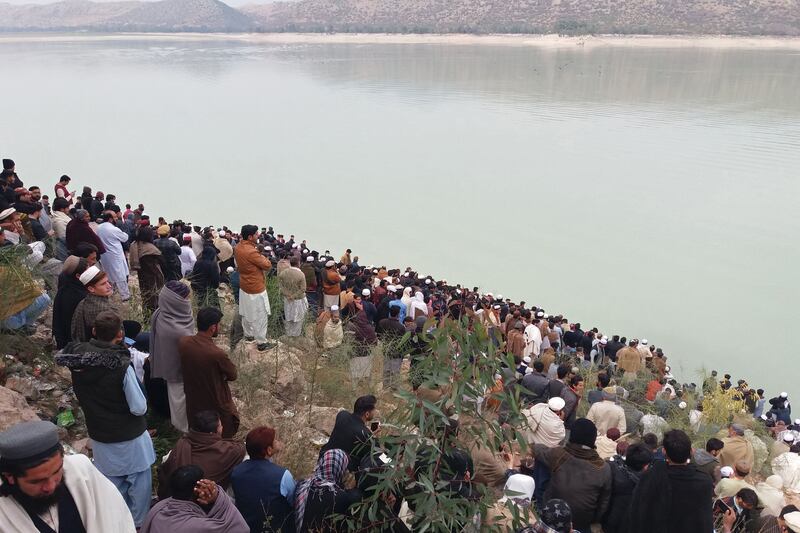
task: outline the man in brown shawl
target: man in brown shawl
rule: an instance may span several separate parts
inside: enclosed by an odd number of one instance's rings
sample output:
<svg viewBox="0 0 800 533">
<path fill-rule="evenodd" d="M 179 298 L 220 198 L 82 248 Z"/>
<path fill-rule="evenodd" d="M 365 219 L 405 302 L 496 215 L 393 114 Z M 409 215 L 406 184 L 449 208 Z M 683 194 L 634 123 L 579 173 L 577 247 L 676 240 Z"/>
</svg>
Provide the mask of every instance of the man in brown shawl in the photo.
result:
<svg viewBox="0 0 800 533">
<path fill-rule="evenodd" d="M 172 495 L 169 480 L 175 471 L 186 465 L 196 465 L 203 469 L 206 478 L 218 484 L 226 489 L 230 483 L 230 476 L 234 467 L 243 461 L 245 454 L 245 447 L 243 442 L 222 438 L 222 427 L 218 413 L 211 411 L 201 411 L 193 417 L 189 432 L 178 440 L 171 451 L 167 460 L 159 466 L 158 472 L 159 480 L 159 487 L 158 492 L 159 498 L 164 498 Z"/>
<path fill-rule="evenodd" d="M 523 333 L 524 326 L 521 321 L 517 321 L 512 324 L 512 327 L 507 336 L 507 352 L 513 355 L 514 359 L 517 364 L 521 363 L 525 346 L 525 341 Z"/>
<path fill-rule="evenodd" d="M 224 351 L 216 345 L 213 339 L 218 336 L 223 313 L 213 306 L 198 310 L 197 319 L 198 334 L 181 338 L 178 342 L 186 401 L 187 420 L 192 420 L 198 412 L 209 410 L 219 413 L 223 429 L 222 434 L 223 438 L 232 438 L 236 433 L 239 426 L 238 412 L 232 398 L 229 382 L 237 379 L 237 368 Z"/>
</svg>

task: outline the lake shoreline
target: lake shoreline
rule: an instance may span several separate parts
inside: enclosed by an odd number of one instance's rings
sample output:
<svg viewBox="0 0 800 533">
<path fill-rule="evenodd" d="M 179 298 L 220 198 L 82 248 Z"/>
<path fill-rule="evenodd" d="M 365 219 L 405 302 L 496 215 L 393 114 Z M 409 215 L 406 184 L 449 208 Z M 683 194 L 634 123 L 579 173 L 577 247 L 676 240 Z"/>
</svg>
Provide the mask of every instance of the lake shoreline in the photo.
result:
<svg viewBox="0 0 800 533">
<path fill-rule="evenodd" d="M 753 49 L 759 50 L 772 49 L 800 50 L 800 37 L 703 35 L 691 36 L 649 35 L 608 35 L 562 36 L 554 34 L 489 34 L 483 35 L 461 34 L 317 33 L 90 33 L 84 32 L 66 33 L 33 32 L 0 34 L 0 43 L 49 42 L 60 42 L 154 40 L 185 41 L 231 41 L 258 44 L 348 44 L 477 45 L 550 48 L 587 48 L 610 47 L 656 48 Z"/>
</svg>

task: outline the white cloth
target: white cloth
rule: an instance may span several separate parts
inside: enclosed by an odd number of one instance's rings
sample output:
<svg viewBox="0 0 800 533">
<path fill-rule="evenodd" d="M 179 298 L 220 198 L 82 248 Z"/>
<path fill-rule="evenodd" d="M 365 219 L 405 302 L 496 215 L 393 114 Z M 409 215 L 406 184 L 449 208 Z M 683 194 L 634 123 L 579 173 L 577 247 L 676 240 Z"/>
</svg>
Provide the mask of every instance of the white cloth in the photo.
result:
<svg viewBox="0 0 800 533">
<path fill-rule="evenodd" d="M 182 276 L 185 276 L 192 271 L 193 267 L 197 260 L 196 255 L 190 246 L 181 246 L 181 252 L 179 257 L 181 264 L 181 270 Z"/>
<path fill-rule="evenodd" d="M 772 475 L 767 478 L 765 482 L 761 482 L 756 485 L 755 490 L 759 498 L 760 503 L 763 508 L 762 515 L 779 516 L 782 509 L 787 503 L 782 488 L 784 483 L 779 475 Z"/>
<path fill-rule="evenodd" d="M 585 417 L 594 423 L 597 429 L 598 435 L 605 435 L 610 428 L 618 428 L 621 434 L 625 434 L 627 430 L 625 413 L 623 409 L 612 401 L 608 400 L 593 403 Z"/>
<path fill-rule="evenodd" d="M 178 430 L 185 433 L 189 432 L 186 405 L 186 401 L 183 382 L 167 382 L 168 399 L 170 408 L 170 417 L 172 425 Z"/>
<path fill-rule="evenodd" d="M 284 312 L 285 328 L 287 336 L 294 337 L 299 337 L 302 333 L 302 328 L 308 308 L 308 303 L 306 297 L 294 300 L 290 300 L 284 297 Z"/>
<path fill-rule="evenodd" d="M 421 292 L 417 292 L 414 296 L 413 300 L 409 303 L 409 316 L 415 319 L 421 316 L 427 316 L 428 312 L 428 308 L 424 301 L 424 297 Z"/>
<path fill-rule="evenodd" d="M 144 371 L 143 366 L 146 359 L 148 358 L 149 354 L 142 352 L 137 349 L 133 347 L 129 347 L 129 352 L 131 356 L 131 361 L 137 378 L 140 383 L 144 383 Z"/>
<path fill-rule="evenodd" d="M 117 282 L 126 281 L 129 274 L 129 267 L 122 247 L 122 243 L 127 242 L 128 238 L 127 234 L 109 222 L 105 222 L 100 224 L 97 230 L 98 237 L 107 251 L 101 255 L 101 261 L 104 271 L 111 282 Z"/>
<path fill-rule="evenodd" d="M 190 232 L 191 240 L 191 246 L 194 253 L 196 257 L 200 257 L 202 253 L 204 245 L 202 236 L 198 233 L 194 231 Z"/>
<path fill-rule="evenodd" d="M 254 337 L 259 344 L 266 344 L 268 320 L 270 313 L 270 306 L 267 291 L 257 294 L 249 294 L 240 289 L 239 294 L 239 313 L 242 318 L 242 326 L 246 337 Z"/>
<path fill-rule="evenodd" d="M 525 345 L 523 353 L 523 356 L 528 357 L 532 355 L 536 356 L 540 355 L 542 340 L 541 332 L 539 328 L 533 324 L 529 324 L 524 331 L 524 337 Z"/>
<path fill-rule="evenodd" d="M 640 421 L 640 425 L 642 429 L 642 434 L 651 433 L 655 434 L 660 440 L 663 438 L 664 433 L 670 429 L 669 424 L 662 418 L 657 415 L 651 414 L 645 414 Z"/>
<path fill-rule="evenodd" d="M 87 533 L 136 533 L 132 516 L 120 493 L 110 481 L 97 470 L 86 456 L 82 455 L 64 456 L 64 477 L 66 485 L 75 503 Z M 36 528 L 23 508 L 11 497 L 2 497 L 0 501 L 0 529 L 4 533 L 28 533 L 35 532 Z"/>
<path fill-rule="evenodd" d="M 786 452 L 775 458 L 772 462 L 772 469 L 774 473 L 780 476 L 783 481 L 785 489 L 795 493 L 800 494 L 800 455 L 792 452 Z"/>
<path fill-rule="evenodd" d="M 548 403 L 540 403 L 522 411 L 527 423 L 521 429 L 528 443 L 537 444 L 541 444 L 551 448 L 560 446 L 563 442 L 565 438 L 565 427 L 563 422 L 559 416 L 549 408 Z"/>
<path fill-rule="evenodd" d="M 72 220 L 67 214 L 57 211 L 53 213 L 52 219 L 54 234 L 57 239 L 66 240 L 66 228 L 67 224 Z"/>
</svg>

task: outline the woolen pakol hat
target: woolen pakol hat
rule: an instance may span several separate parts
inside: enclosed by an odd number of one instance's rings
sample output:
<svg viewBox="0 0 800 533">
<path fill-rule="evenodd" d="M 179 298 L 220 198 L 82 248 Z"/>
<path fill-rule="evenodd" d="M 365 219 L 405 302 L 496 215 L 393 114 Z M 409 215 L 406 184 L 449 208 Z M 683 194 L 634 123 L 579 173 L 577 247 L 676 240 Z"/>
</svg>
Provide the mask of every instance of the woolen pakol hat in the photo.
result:
<svg viewBox="0 0 800 533">
<path fill-rule="evenodd" d="M 59 443 L 58 430 L 56 426 L 48 421 L 34 421 L 30 422 L 23 422 L 15 425 L 0 434 L 0 457 L 7 460 L 14 461 L 32 459 L 40 456 L 45 457 L 48 451 L 55 451 Z"/>
</svg>

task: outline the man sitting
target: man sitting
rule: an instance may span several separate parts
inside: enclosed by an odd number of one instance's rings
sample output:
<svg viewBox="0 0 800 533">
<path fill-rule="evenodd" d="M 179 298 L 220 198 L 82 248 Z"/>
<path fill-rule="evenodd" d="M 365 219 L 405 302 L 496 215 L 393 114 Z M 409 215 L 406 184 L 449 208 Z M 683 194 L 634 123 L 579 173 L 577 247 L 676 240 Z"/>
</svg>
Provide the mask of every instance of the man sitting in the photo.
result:
<svg viewBox="0 0 800 533">
<path fill-rule="evenodd" d="M 248 524 L 252 533 L 270 533 L 274 532 L 293 533 L 295 529 L 295 520 L 293 510 L 295 480 L 290 472 L 272 461 L 273 456 L 280 452 L 282 445 L 277 439 L 275 429 L 267 427 L 259 427 L 250 431 L 246 438 L 246 450 L 251 459 L 236 466 L 231 476 L 231 483 L 236 501 L 236 505 Z"/>
<path fill-rule="evenodd" d="M 232 501 L 218 485 L 212 481 L 204 478 L 203 470 L 198 465 L 186 465 L 175 470 L 169 481 L 172 497 L 164 499 L 152 507 L 139 533 L 249 533 L 249 528 Z"/>
<path fill-rule="evenodd" d="M 367 395 L 358 398 L 355 403 L 353 413 L 342 411 L 337 414 L 334 427 L 329 440 L 320 450 L 320 458 L 327 450 L 340 449 L 349 455 L 349 467 L 351 471 L 356 471 L 362 459 L 370 453 L 372 433 L 367 424 L 377 417 L 378 413 L 376 396 Z"/>
<path fill-rule="evenodd" d="M 225 488 L 230 484 L 230 477 L 234 467 L 243 461 L 245 453 L 244 445 L 240 442 L 222 438 L 222 424 L 218 413 L 211 411 L 200 411 L 194 416 L 189 432 L 179 439 L 170 453 L 168 458 L 159 468 L 159 498 L 169 497 L 171 485 L 168 481 L 176 470 L 185 465 L 197 465 L 206 473 L 205 477 Z"/>
</svg>

